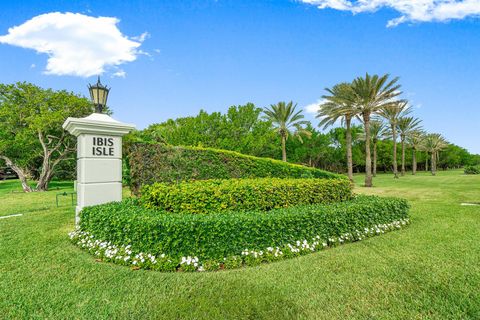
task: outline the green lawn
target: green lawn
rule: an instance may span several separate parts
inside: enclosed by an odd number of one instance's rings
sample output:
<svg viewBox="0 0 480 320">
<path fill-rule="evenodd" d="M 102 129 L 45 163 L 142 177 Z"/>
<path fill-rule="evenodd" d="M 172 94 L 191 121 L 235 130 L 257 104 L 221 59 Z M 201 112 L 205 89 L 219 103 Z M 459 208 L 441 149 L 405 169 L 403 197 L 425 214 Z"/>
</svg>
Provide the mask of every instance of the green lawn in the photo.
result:
<svg viewBox="0 0 480 320">
<path fill-rule="evenodd" d="M 480 201 L 480 176 L 464 176 L 461 171 L 440 172 L 434 177 L 422 174 L 394 180 L 390 175 L 382 175 L 374 180 L 376 187 L 371 189 L 357 187 L 357 192 L 406 197 L 412 202 L 411 224 L 408 228 L 363 241 L 293 259 L 252 268 L 212 273 L 163 273 L 148 271 L 133 271 L 125 267 L 98 262 L 90 255 L 71 245 L 66 235 L 73 227 L 74 211 L 66 199 L 62 199 L 62 208 L 55 207 L 55 193 L 72 189 L 72 184 L 60 183 L 52 186 L 67 189 L 31 194 L 11 193 L 19 188 L 17 182 L 0 182 L 0 216 L 23 212 L 24 216 L 0 219 L 0 318 L 93 318 L 244 319 L 289 319 L 293 318 L 324 319 L 480 319 L 480 206 L 460 206 L 461 202 Z M 357 176 L 359 186 L 363 177 Z"/>
</svg>

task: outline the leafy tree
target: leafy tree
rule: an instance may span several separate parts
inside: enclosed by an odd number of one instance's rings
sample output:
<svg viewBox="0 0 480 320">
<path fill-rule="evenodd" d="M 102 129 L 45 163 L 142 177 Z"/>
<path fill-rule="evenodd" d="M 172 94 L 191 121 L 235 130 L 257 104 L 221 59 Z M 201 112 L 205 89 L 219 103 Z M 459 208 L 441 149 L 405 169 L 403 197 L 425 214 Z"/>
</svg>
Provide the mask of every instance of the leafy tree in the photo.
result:
<svg viewBox="0 0 480 320">
<path fill-rule="evenodd" d="M 351 124 L 354 117 L 359 114 L 355 104 L 355 97 L 349 83 L 341 83 L 329 88 L 324 89 L 330 94 L 322 96 L 327 101 L 320 106 L 320 107 L 316 117 L 321 119 L 319 126 L 325 128 L 334 125 L 339 119 L 346 126 L 346 146 L 347 168 L 347 173 L 350 180 L 353 181 L 352 143 Z"/>
<path fill-rule="evenodd" d="M 385 105 L 379 112 L 380 115 L 387 120 L 390 126 L 390 131 L 392 139 L 395 143 L 393 143 L 393 169 L 394 177 L 398 178 L 397 152 L 397 129 L 398 123 L 400 118 L 407 115 L 411 112 L 411 107 L 409 107 L 407 101 L 402 100 L 400 101 L 396 101 L 392 103 Z"/>
<path fill-rule="evenodd" d="M 448 144 L 444 150 L 442 150 L 442 157 L 439 161 L 438 165 L 444 169 L 453 168 L 458 168 L 465 165 L 476 164 L 474 160 L 475 156 L 470 154 L 467 150 L 458 146 L 454 144 Z"/>
<path fill-rule="evenodd" d="M 402 154 L 401 173 L 402 176 L 406 175 L 405 174 L 405 145 L 407 136 L 412 132 L 413 132 L 422 128 L 420 126 L 421 120 L 413 117 L 401 117 L 398 122 L 397 127 L 398 125 L 398 130 L 400 134 Z"/>
<path fill-rule="evenodd" d="M 468 158 L 469 158 L 468 162 L 466 163 L 469 165 L 480 165 L 480 156 L 479 154 L 475 154 L 475 155 L 470 154 Z M 462 165 L 465 165 L 465 163 L 462 163 Z"/>
<path fill-rule="evenodd" d="M 282 150 L 282 160 L 286 162 L 287 161 L 286 150 L 286 142 L 289 136 L 292 135 L 296 136 L 302 143 L 303 141 L 301 134 L 310 137 L 312 133 L 302 127 L 308 124 L 308 121 L 302 120 L 304 117 L 301 110 L 297 111 L 296 110 L 297 105 L 291 101 L 287 103 L 281 102 L 264 109 L 264 113 L 266 117 L 272 124 L 276 132 L 281 136 Z"/>
<path fill-rule="evenodd" d="M 151 137 L 155 136 L 157 140 L 162 140 L 173 145 L 185 145 L 200 146 L 215 147 L 218 143 L 218 139 L 222 136 L 222 132 L 224 125 L 224 121 L 221 113 L 217 112 L 209 114 L 205 110 L 200 110 L 199 115 L 192 117 L 186 117 L 175 119 L 169 119 L 163 123 L 150 125 L 145 131 Z"/>
<path fill-rule="evenodd" d="M 234 146 L 233 149 L 241 153 L 249 154 L 266 157 L 276 157 L 277 153 L 276 140 L 275 132 L 272 132 L 271 127 L 272 125 L 270 121 L 265 121 L 261 120 L 262 110 L 250 103 L 242 106 L 234 106 L 229 108 L 226 115 L 226 124 L 223 140 L 221 144 L 221 149 L 229 149 L 229 146 Z"/>
<path fill-rule="evenodd" d="M 323 169 L 331 170 L 333 169 L 329 166 L 336 161 L 334 160 L 335 154 L 335 150 L 331 145 L 331 140 L 329 135 L 317 131 L 310 123 L 306 125 L 305 129 L 312 133 L 311 137 L 302 143 L 297 139 L 291 139 L 287 140 L 287 148 L 290 152 L 289 161 Z"/>
<path fill-rule="evenodd" d="M 136 133 L 140 139 L 162 142 L 172 145 L 179 145 L 200 146 L 217 148 L 235 151 L 246 154 L 267 157 L 276 157 L 277 153 L 276 142 L 277 136 L 271 129 L 272 125 L 270 121 L 263 121 L 260 116 L 263 109 L 255 107 L 253 104 L 249 103 L 245 105 L 232 106 L 228 109 L 227 114 L 223 114 L 216 112 L 210 114 L 202 109 L 197 116 L 178 118 L 174 120 L 170 119 L 162 123 L 151 125 L 140 133 Z"/>
<path fill-rule="evenodd" d="M 337 127 L 330 130 L 328 133 L 334 152 L 334 157 L 332 157 L 332 166 L 334 171 L 343 172 L 347 169 L 348 170 L 345 156 L 347 147 L 346 138 L 346 128 L 341 127 Z M 352 146 L 352 158 L 353 168 L 358 172 L 364 169 L 364 155 L 363 151 L 364 147 L 364 132 L 362 126 L 353 125 L 351 126 Z"/>
<path fill-rule="evenodd" d="M 371 139 L 370 128 L 370 120 L 372 115 L 379 112 L 388 105 L 390 105 L 395 98 L 401 94 L 399 90 L 401 86 L 398 83 L 398 77 L 390 81 L 388 73 L 382 76 L 375 75 L 371 76 L 367 73 L 365 77 L 358 77 L 353 81 L 351 86 L 355 96 L 355 104 L 357 107 L 362 118 L 365 132 L 365 169 L 366 173 L 365 178 L 365 187 L 372 187 L 372 169 L 370 143 Z"/>
<path fill-rule="evenodd" d="M 393 149 L 393 141 L 391 140 L 386 139 L 384 140 L 379 140 L 377 143 L 377 165 L 378 169 L 377 170 L 381 168 L 381 170 L 385 173 L 393 171 L 392 169 L 393 157 L 391 150 Z"/>
<path fill-rule="evenodd" d="M 66 91 L 56 91 L 49 89 L 43 89 L 35 85 L 23 82 L 14 84 L 0 84 L 0 158 L 17 173 L 20 179 L 24 192 L 39 191 L 44 191 L 48 189 L 48 185 L 52 178 L 59 163 L 72 155 L 75 148 L 75 138 L 62 129 L 62 125 L 67 117 L 83 117 L 93 112 L 93 108 L 89 101 L 85 98 Z M 31 187 L 27 181 L 35 176 L 39 177 L 35 188 Z"/>
</svg>

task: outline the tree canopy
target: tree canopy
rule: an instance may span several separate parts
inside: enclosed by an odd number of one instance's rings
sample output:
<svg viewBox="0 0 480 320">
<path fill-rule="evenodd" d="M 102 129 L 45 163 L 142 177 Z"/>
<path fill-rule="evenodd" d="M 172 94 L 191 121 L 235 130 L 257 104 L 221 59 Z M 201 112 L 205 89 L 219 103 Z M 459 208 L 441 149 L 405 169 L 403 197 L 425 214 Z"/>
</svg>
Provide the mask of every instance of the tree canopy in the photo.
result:
<svg viewBox="0 0 480 320">
<path fill-rule="evenodd" d="M 49 182 L 52 178 L 56 168 L 61 161 L 71 156 L 75 149 L 75 138 L 62 129 L 62 125 L 67 117 L 82 117 L 91 113 L 93 108 L 87 99 L 78 95 L 63 90 L 57 91 L 50 89 L 44 89 L 29 83 L 22 82 L 14 84 L 0 84 L 0 158 L 17 173 L 22 182 L 25 191 L 47 190 Z M 31 177 L 38 181 L 36 187 L 32 188 L 27 182 Z"/>
<path fill-rule="evenodd" d="M 313 127 L 311 123 L 303 118 L 302 110 L 297 109 L 293 102 L 276 104 L 267 109 L 260 108 L 251 103 L 244 105 L 231 106 L 226 113 L 201 111 L 195 116 L 177 118 L 154 124 L 143 130 L 133 132 L 125 137 L 126 145 L 130 141 L 148 141 L 173 145 L 210 147 L 235 151 L 245 154 L 286 160 L 286 149 L 289 153 L 289 161 L 336 172 L 369 172 L 373 163 L 374 170 L 395 171 L 397 157 L 402 157 L 402 172 L 411 167 L 413 175 L 418 168 L 427 170 L 430 161 L 433 175 L 438 167 L 445 169 L 480 164 L 480 156 L 471 154 L 466 150 L 448 142 L 437 134 L 428 134 L 420 130 L 417 119 L 406 115 L 412 111 L 407 102 L 396 98 L 400 94 L 396 78 L 389 80 L 387 75 L 381 77 L 367 75 L 363 78 L 357 78 L 351 83 L 341 83 L 327 90 L 326 103 L 318 107 L 322 125 L 340 125 L 327 131 Z M 43 89 L 30 83 L 0 84 L 0 164 L 10 166 L 19 176 L 25 191 L 46 190 L 49 182 L 61 166 L 68 164 L 69 172 L 75 172 L 74 152 L 75 138 L 61 128 L 66 117 L 83 117 L 93 112 L 93 107 L 86 98 L 64 90 Z M 309 139 L 286 139 L 288 135 L 309 135 Z M 392 129 L 399 132 L 401 140 L 393 139 Z M 37 184 L 33 188 L 29 183 L 29 179 L 37 180 Z M 282 148 L 279 147 L 279 132 L 282 139 Z M 396 148 L 401 143 L 401 155 Z M 412 152 L 405 152 L 407 148 Z"/>
<path fill-rule="evenodd" d="M 280 159 L 282 155 L 278 145 L 278 134 L 271 130 L 271 122 L 261 116 L 261 109 L 250 103 L 243 106 L 231 106 L 225 114 L 217 112 L 211 113 L 201 110 L 197 116 L 168 120 L 162 123 L 151 125 L 147 129 L 129 134 L 125 140 L 131 139 L 164 143 L 174 145 L 211 147 L 235 151 L 250 155 Z M 289 152 L 288 162 L 298 163 L 336 172 L 347 173 L 347 160 L 345 156 L 347 148 L 346 136 L 346 128 L 341 126 L 335 127 L 326 132 L 316 128 L 312 124 L 308 123 L 303 127 L 311 133 L 311 137 L 301 142 L 297 139 L 290 139 L 286 141 L 286 148 Z M 372 134 L 376 131 L 371 129 L 371 140 L 376 143 L 377 164 L 379 171 L 392 172 L 392 150 L 394 145 L 390 134 Z M 453 168 L 468 164 L 478 163 L 480 157 L 471 154 L 466 150 L 450 144 L 442 153 L 439 164 L 440 168 Z M 352 146 L 353 172 L 363 172 L 365 168 L 365 135 L 362 125 L 356 124 L 351 126 Z M 417 146 L 416 156 L 419 162 L 419 169 L 424 169 L 425 154 Z M 406 168 L 413 168 L 412 155 L 409 151 L 405 157 Z M 375 118 L 370 127 L 379 125 L 380 118 Z M 398 148 L 397 157 L 401 158 L 401 148 Z"/>
</svg>

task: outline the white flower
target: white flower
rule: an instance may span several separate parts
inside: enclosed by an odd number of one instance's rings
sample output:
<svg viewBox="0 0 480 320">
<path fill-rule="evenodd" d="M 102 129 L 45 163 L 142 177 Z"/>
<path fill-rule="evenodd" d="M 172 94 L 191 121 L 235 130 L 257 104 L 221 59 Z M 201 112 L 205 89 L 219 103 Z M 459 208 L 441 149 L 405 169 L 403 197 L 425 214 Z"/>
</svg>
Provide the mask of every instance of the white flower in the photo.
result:
<svg viewBox="0 0 480 320">
<path fill-rule="evenodd" d="M 122 260 L 126 262 L 130 260 L 132 265 L 143 264 L 146 260 L 150 260 L 154 264 L 158 263 L 154 254 L 139 252 L 134 255 L 135 258 L 131 260 L 132 251 L 130 244 L 126 246 L 124 245 L 118 246 L 108 241 L 103 241 L 99 239 L 94 239 L 94 235 L 88 233 L 77 229 L 68 234 L 73 243 L 87 250 L 96 256 L 102 256 L 111 261 L 115 261 Z M 326 242 L 320 242 L 321 237 L 318 235 L 313 238 L 311 244 L 305 239 L 295 241 L 296 246 L 288 244 L 281 248 L 286 248 L 295 253 L 305 250 L 315 251 L 315 248 L 320 245 L 326 247 L 330 244 L 338 241 L 341 244 L 347 241 L 360 241 L 365 238 L 377 234 L 381 234 L 401 228 L 409 223 L 409 218 L 394 221 L 384 224 L 378 224 L 370 227 L 366 227 L 361 230 L 356 230 L 350 233 L 345 233 L 337 237 L 328 237 Z M 261 250 L 257 251 L 246 248 L 241 253 L 242 256 L 250 256 L 257 258 L 267 252 L 271 252 L 276 257 L 283 255 L 279 247 L 266 247 L 265 251 Z M 204 267 L 200 264 L 197 256 L 189 256 L 181 258 L 180 264 L 193 265 L 197 271 L 204 271 Z M 166 258 L 164 253 L 159 257 Z M 225 262 L 229 257 L 224 257 Z M 232 259 L 237 259 L 234 255 Z M 172 262 L 170 259 L 166 261 Z"/>
</svg>

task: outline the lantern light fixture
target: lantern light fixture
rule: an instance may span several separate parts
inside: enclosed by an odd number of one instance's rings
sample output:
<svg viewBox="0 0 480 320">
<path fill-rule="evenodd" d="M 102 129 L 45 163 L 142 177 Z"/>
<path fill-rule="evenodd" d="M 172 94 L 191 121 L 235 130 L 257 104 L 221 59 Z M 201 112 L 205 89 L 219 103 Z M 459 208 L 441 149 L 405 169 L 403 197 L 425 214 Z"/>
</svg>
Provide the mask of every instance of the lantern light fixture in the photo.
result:
<svg viewBox="0 0 480 320">
<path fill-rule="evenodd" d="M 97 83 L 93 85 L 88 84 L 88 87 L 90 94 L 91 99 L 93 104 L 95 108 L 95 112 L 100 114 L 103 113 L 107 103 L 108 95 L 110 90 L 111 89 L 106 86 L 103 85 L 100 81 L 100 77 L 98 77 Z"/>
</svg>

